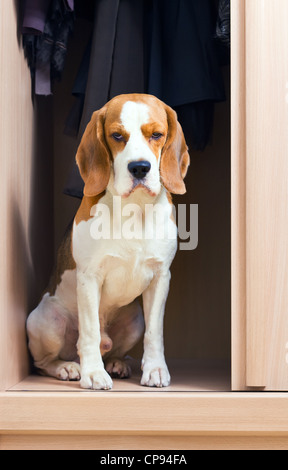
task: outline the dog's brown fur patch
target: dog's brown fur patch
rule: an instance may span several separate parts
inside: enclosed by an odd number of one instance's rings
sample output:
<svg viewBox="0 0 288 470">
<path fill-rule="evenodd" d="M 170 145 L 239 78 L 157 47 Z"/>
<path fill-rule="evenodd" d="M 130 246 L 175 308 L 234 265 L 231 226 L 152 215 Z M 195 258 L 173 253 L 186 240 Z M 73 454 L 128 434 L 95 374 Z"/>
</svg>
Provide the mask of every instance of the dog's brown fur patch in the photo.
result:
<svg viewBox="0 0 288 470">
<path fill-rule="evenodd" d="M 63 275 L 65 271 L 70 270 L 76 270 L 76 264 L 72 252 L 72 243 L 73 221 L 67 229 L 67 230 L 58 251 L 56 265 L 50 280 L 48 287 L 45 292 L 50 294 L 51 296 L 55 295 L 56 290 L 61 281 Z"/>
</svg>

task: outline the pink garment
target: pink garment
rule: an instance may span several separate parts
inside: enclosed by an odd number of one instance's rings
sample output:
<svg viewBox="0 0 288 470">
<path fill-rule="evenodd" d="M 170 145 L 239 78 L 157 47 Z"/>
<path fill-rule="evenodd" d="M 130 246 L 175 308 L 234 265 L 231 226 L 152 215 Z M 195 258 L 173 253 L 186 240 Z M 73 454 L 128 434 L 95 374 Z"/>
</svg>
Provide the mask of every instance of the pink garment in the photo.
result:
<svg viewBox="0 0 288 470">
<path fill-rule="evenodd" d="M 66 5 L 67 10 L 74 11 L 74 0 L 64 0 L 64 2 Z"/>
<path fill-rule="evenodd" d="M 50 5 L 52 0 L 25 0 L 24 18 L 23 22 L 22 31 L 23 34 L 42 34 L 44 31 L 47 16 Z M 74 11 L 74 0 L 63 0 L 65 7 L 68 11 Z"/>
<path fill-rule="evenodd" d="M 23 34 L 42 34 L 44 31 L 46 19 L 51 0 L 26 0 L 25 5 L 24 14 L 24 18 L 22 30 Z"/>
</svg>

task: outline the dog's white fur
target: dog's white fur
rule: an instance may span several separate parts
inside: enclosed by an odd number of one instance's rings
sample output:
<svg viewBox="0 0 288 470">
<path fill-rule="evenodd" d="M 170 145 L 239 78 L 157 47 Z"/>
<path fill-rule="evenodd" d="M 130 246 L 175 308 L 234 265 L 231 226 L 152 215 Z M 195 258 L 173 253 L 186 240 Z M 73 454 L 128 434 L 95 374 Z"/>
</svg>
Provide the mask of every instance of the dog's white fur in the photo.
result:
<svg viewBox="0 0 288 470">
<path fill-rule="evenodd" d="M 81 388 L 92 389 L 112 389 L 112 375 L 126 377 L 130 375 L 129 367 L 125 361 L 125 355 L 141 337 L 144 327 L 142 309 L 138 300 L 142 294 L 145 324 L 142 385 L 162 387 L 170 385 L 170 375 L 165 361 L 163 339 L 163 324 L 165 305 L 169 289 L 170 275 L 170 266 L 175 255 L 177 246 L 177 229 L 173 220 L 170 196 L 161 179 L 161 154 L 168 137 L 167 121 L 159 123 L 161 130 L 165 124 L 167 129 L 159 149 L 154 150 L 142 131 L 144 125 L 158 120 L 151 109 L 152 98 L 145 95 L 130 95 L 114 102 L 120 109 L 120 125 L 130 137 L 120 151 L 114 151 L 107 188 L 91 211 L 92 216 L 74 221 L 71 237 L 72 253 L 75 264 L 64 270 L 54 292 L 46 293 L 38 306 L 29 317 L 27 323 L 29 346 L 37 367 L 45 374 L 64 380 L 80 380 Z M 109 216 L 104 223 L 113 225 L 113 196 L 121 196 L 121 226 L 126 222 L 125 207 L 133 202 L 139 206 L 139 215 L 148 226 L 145 233 L 157 233 L 157 221 L 154 217 L 145 218 L 145 204 L 159 204 L 163 211 L 170 236 L 160 240 L 142 237 L 143 232 L 133 239 L 126 239 L 123 234 L 115 239 L 93 239 L 91 230 L 102 204 L 109 208 Z M 145 160 L 151 164 L 151 169 L 142 186 L 136 187 L 127 165 L 134 160 Z M 182 153 L 178 144 L 179 166 L 184 153 L 185 157 L 183 177 L 186 173 L 189 161 L 186 144 Z M 156 105 L 165 106 L 157 100 Z"/>
<path fill-rule="evenodd" d="M 128 163 L 136 157 L 136 159 L 142 159 L 149 162 L 151 165 L 151 170 L 148 175 L 147 186 L 149 186 L 152 192 L 159 194 L 161 187 L 159 172 L 160 157 L 158 162 L 154 154 L 149 147 L 141 131 L 141 127 L 149 122 L 149 110 L 148 106 L 142 103 L 128 102 L 124 104 L 121 116 L 121 120 L 123 125 L 130 135 L 130 138 L 125 148 L 117 157 L 114 162 L 115 176 L 114 187 L 117 193 L 122 196 L 127 192 L 127 188 L 131 188 L 131 175 L 128 173 L 127 168 Z"/>
</svg>

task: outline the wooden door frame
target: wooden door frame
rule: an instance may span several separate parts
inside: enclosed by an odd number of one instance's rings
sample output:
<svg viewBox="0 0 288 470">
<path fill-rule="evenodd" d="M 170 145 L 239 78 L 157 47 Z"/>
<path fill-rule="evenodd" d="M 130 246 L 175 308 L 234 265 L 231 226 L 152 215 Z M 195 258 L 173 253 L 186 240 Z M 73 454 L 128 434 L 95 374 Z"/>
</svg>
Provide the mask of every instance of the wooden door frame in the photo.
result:
<svg viewBox="0 0 288 470">
<path fill-rule="evenodd" d="M 288 34 L 285 21 L 288 16 L 288 6 L 286 0 L 278 0 L 272 4 L 269 0 L 232 0 L 231 5 L 232 12 L 231 81 L 231 123 L 232 143 L 231 147 L 232 173 L 232 322 L 232 390 L 244 390 L 248 387 L 282 391 L 288 391 L 287 349 L 288 343 L 288 262 L 287 257 L 288 223 L 288 141 Z"/>
</svg>

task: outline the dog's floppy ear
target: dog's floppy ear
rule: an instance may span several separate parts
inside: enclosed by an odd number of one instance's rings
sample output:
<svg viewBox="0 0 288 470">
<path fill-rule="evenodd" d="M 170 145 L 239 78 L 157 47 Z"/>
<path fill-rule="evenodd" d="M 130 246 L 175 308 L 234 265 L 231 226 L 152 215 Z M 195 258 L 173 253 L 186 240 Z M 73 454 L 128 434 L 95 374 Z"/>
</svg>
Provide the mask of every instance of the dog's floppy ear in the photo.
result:
<svg viewBox="0 0 288 470">
<path fill-rule="evenodd" d="M 186 188 L 183 180 L 187 173 L 190 162 L 190 159 L 187 146 L 181 125 L 178 121 L 176 112 L 168 106 L 165 106 L 168 123 L 168 137 L 162 152 L 160 167 L 161 178 L 164 186 L 170 192 L 174 194 L 186 194 Z"/>
<path fill-rule="evenodd" d="M 98 195 L 105 191 L 109 182 L 111 165 L 109 151 L 105 140 L 104 127 L 106 109 L 105 107 L 100 110 L 95 112 L 85 131 L 78 149 L 76 157 L 76 161 L 80 171 L 81 176 L 85 184 L 84 191 L 84 195 L 90 197 Z"/>
</svg>

